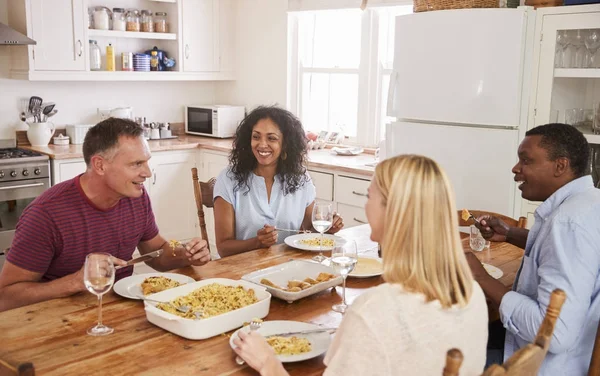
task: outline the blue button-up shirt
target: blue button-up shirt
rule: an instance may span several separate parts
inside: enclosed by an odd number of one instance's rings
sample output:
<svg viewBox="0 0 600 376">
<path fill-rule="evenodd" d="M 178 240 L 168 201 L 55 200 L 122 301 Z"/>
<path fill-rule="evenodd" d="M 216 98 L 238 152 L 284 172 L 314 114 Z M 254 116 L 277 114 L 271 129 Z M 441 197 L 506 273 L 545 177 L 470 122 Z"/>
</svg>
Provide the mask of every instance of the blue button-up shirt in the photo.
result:
<svg viewBox="0 0 600 376">
<path fill-rule="evenodd" d="M 507 330 L 504 351 L 505 360 L 518 349 L 533 341 L 544 318 L 552 290 L 559 288 L 564 290 L 567 297 L 557 321 L 548 352 L 538 375 L 586 375 L 589 367 L 594 340 L 600 317 L 600 189 L 594 189 L 592 178 L 588 175 L 572 181 L 562 187 L 539 206 L 535 213 L 535 223 L 528 235 L 524 257 L 512 290 L 503 297 L 500 307 L 501 319 Z"/>
</svg>

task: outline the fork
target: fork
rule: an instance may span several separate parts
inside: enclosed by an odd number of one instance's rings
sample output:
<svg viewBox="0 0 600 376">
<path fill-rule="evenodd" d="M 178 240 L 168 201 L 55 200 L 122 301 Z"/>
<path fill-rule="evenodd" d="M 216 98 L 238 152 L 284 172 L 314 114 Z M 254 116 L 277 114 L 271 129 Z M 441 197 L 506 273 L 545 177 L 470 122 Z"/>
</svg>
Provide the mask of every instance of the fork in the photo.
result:
<svg viewBox="0 0 600 376">
<path fill-rule="evenodd" d="M 262 321 L 260 321 L 256 319 L 255 319 L 250 322 L 250 330 L 251 332 L 260 329 L 261 325 L 262 325 Z M 240 356 L 236 356 L 236 358 L 235 360 L 238 365 L 243 365 L 246 363 L 245 362 Z"/>
<path fill-rule="evenodd" d="M 178 311 L 185 314 L 189 312 L 191 308 L 187 305 L 175 306 L 172 302 L 168 301 L 161 301 L 145 297 L 139 297 L 145 301 L 147 301 L 157 303 L 166 303 L 170 305 Z M 198 313 L 202 314 L 201 312 L 197 311 Z"/>
</svg>

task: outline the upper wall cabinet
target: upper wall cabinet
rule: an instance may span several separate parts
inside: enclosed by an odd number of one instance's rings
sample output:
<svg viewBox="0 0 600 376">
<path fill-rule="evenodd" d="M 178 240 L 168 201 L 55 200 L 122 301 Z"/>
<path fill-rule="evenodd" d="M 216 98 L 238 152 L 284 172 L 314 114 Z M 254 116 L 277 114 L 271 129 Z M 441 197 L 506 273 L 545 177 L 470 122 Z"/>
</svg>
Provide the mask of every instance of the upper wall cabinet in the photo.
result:
<svg viewBox="0 0 600 376">
<path fill-rule="evenodd" d="M 10 0 L 8 6 L 10 25 L 37 41 L 37 45 L 11 50 L 12 59 L 11 78 L 41 81 L 171 81 L 234 80 L 233 69 L 235 0 L 229 0 L 52 0 Z M 166 22 L 166 29 L 145 31 L 140 21 L 140 31 L 117 30 L 111 10 L 115 8 L 148 10 L 155 16 L 158 11 Z M 161 62 L 159 71 L 137 71 L 133 62 L 129 62 L 136 71 L 129 71 L 122 61 L 122 56 L 148 53 L 155 47 L 175 62 L 175 67 L 167 68 Z M 109 10 L 111 19 L 108 30 L 96 28 L 93 22 L 93 9 L 103 7 Z M 101 70 L 91 70 L 89 40 L 95 40 L 101 52 Z M 115 58 L 115 71 L 107 71 L 106 49 L 109 44 L 113 47 Z"/>
<path fill-rule="evenodd" d="M 34 69 L 40 71 L 85 71 L 84 44 L 84 8 L 82 2 L 77 0 L 58 0 L 54 1 L 40 0 L 31 0 L 31 37 L 37 41 L 37 45 L 33 46 Z"/>
</svg>

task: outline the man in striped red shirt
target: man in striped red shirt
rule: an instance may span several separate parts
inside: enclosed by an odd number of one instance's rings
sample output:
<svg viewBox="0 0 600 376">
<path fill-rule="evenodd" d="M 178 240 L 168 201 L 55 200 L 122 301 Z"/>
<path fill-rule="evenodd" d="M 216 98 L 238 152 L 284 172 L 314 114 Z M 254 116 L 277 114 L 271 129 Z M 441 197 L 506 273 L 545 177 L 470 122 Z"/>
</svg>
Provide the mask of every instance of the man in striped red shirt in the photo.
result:
<svg viewBox="0 0 600 376">
<path fill-rule="evenodd" d="M 162 248 L 167 251 L 147 263 L 155 270 L 164 271 L 191 265 L 199 266 L 210 262 L 210 254 L 205 240 L 195 238 L 188 242 L 185 249 L 174 254 L 167 241 L 159 234 L 148 195 L 142 183 L 152 175 L 148 164 L 151 154 L 141 127 L 130 120 L 110 118 L 91 128 L 84 139 L 83 152 L 87 168 L 86 172 L 72 179 L 53 186 L 33 201 L 23 212 L 16 227 L 15 236 L 0 276 L 0 311 L 6 310 L 51 299 L 68 296 L 85 290 L 83 279 L 83 267 L 87 253 L 102 252 L 111 254 L 116 265 L 123 265 L 130 258 L 137 247 L 142 255 Z M 116 280 L 131 275 L 132 266 L 117 271 Z"/>
</svg>

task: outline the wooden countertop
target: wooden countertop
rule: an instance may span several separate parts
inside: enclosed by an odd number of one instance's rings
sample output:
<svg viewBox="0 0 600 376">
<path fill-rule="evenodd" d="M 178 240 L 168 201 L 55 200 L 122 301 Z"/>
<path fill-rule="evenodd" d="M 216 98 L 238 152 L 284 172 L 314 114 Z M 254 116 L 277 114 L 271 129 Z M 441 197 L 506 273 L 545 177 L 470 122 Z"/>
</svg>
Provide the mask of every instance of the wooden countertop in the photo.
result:
<svg viewBox="0 0 600 376">
<path fill-rule="evenodd" d="M 229 337 L 222 335 L 199 341 L 184 339 L 151 324 L 146 319 L 142 301 L 123 298 L 111 291 L 105 295 L 103 305 L 103 322 L 116 330 L 108 337 L 90 337 L 86 332 L 97 320 L 97 298 L 89 292 L 27 306 L 0 313 L 0 332 L 2 336 L 0 358 L 11 363 L 32 362 L 40 375 L 80 375 L 133 374 L 156 375 L 185 374 L 216 375 L 257 375 L 247 365 L 239 366 L 234 361 L 235 355 L 229 345 Z M 291 258 L 304 259 L 312 257 L 314 253 L 295 250 L 282 244 L 268 249 L 260 249 L 212 262 L 203 267 L 186 268 L 176 271 L 198 280 L 217 277 L 236 279 L 249 272 L 286 262 Z M 308 297 L 290 304 L 272 297 L 268 320 L 291 320 L 308 322 L 328 326 L 338 326 L 343 316 L 331 310 L 331 306 L 341 301 L 341 286 Z M 503 270 L 504 276 L 500 279 L 506 286 L 511 285 L 519 266 L 523 250 L 506 243 L 492 243 L 490 254 L 477 253 L 478 258 L 487 257 L 487 262 Z M 322 356 L 310 360 L 284 365 L 291 375 L 321 375 L 324 369 Z M 383 282 L 381 276 L 363 279 L 349 278 L 347 284 L 347 299 L 350 303 L 369 288 Z M 370 229 L 367 224 L 340 231 L 339 236 L 356 239 L 360 250 L 369 249 L 376 244 L 369 240 Z M 467 237 L 463 242 L 463 247 L 469 247 Z"/>
<path fill-rule="evenodd" d="M 361 154 L 357 156 L 340 156 L 335 154 L 329 149 L 309 150 L 308 160 L 309 158 L 308 167 L 325 169 L 361 175 L 370 178 L 374 171 L 374 167 L 366 164 L 374 162 L 374 156 L 370 154 Z M 229 152 L 232 147 L 232 139 L 217 139 L 208 137 L 188 136 L 180 136 L 176 139 L 160 140 L 148 140 L 151 152 L 182 150 L 189 150 L 198 148 L 223 152 Z M 82 145 L 57 146 L 52 144 L 43 147 L 23 146 L 21 147 L 48 155 L 52 159 L 59 160 L 83 158 Z"/>
</svg>

